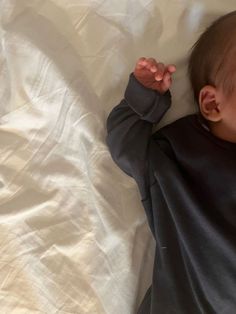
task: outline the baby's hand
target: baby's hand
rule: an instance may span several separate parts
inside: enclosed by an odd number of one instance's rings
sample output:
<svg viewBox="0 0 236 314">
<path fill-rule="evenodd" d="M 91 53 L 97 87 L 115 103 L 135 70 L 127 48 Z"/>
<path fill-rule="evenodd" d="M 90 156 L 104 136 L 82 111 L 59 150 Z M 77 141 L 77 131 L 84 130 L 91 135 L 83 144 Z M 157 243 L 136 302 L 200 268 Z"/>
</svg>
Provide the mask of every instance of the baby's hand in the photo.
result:
<svg viewBox="0 0 236 314">
<path fill-rule="evenodd" d="M 137 61 L 136 66 L 134 71 L 134 75 L 139 82 L 146 87 L 149 88 L 156 90 L 160 93 L 163 94 L 170 88 L 172 82 L 172 78 L 171 76 L 176 70 L 176 66 L 171 64 L 166 66 L 162 63 L 158 63 L 155 59 L 151 58 L 146 58 L 142 57 Z"/>
</svg>

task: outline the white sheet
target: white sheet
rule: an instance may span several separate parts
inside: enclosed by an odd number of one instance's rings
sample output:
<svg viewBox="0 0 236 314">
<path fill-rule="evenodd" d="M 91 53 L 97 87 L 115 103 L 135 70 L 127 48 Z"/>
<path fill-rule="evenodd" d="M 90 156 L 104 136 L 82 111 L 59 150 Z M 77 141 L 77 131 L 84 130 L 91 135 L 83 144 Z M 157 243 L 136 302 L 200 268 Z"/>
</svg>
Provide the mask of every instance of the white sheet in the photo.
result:
<svg viewBox="0 0 236 314">
<path fill-rule="evenodd" d="M 138 57 L 148 56 L 178 65 L 172 89 L 173 105 L 161 123 L 159 127 L 195 110 L 186 75 L 186 60 L 187 52 L 199 34 L 209 22 L 218 16 L 235 9 L 235 1 L 207 0 L 158 0 L 79 0 L 0 0 L 0 9 L 0 174 L 0 312 L 6 314 L 36 313 L 111 314 L 126 314 L 135 313 L 151 280 L 155 244 L 148 227 L 135 182 L 114 164 L 105 143 L 106 130 L 105 126 L 107 115 L 122 97 L 129 75 Z"/>
</svg>

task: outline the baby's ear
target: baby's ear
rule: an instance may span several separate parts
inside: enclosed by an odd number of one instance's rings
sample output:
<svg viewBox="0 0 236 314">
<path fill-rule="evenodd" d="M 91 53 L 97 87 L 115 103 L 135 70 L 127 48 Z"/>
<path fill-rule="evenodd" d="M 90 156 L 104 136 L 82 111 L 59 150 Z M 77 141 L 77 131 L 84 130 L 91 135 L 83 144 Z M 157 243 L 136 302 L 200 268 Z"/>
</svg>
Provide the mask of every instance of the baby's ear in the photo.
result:
<svg viewBox="0 0 236 314">
<path fill-rule="evenodd" d="M 199 94 L 199 104 L 200 110 L 203 116 L 208 120 L 216 122 L 220 120 L 221 118 L 221 114 L 219 101 L 218 96 L 219 98 L 216 88 L 210 85 L 205 85 L 201 90 Z"/>
</svg>

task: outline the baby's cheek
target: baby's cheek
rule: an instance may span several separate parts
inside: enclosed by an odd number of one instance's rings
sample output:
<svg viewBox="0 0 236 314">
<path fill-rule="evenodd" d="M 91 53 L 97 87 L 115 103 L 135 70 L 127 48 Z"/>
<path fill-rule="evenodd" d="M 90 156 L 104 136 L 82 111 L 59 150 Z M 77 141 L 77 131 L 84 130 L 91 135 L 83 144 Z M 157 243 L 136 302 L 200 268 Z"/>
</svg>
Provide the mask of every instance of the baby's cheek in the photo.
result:
<svg viewBox="0 0 236 314">
<path fill-rule="evenodd" d="M 234 103 L 232 103 L 227 109 L 225 115 L 225 119 L 229 127 L 236 132 L 236 102 Z"/>
</svg>

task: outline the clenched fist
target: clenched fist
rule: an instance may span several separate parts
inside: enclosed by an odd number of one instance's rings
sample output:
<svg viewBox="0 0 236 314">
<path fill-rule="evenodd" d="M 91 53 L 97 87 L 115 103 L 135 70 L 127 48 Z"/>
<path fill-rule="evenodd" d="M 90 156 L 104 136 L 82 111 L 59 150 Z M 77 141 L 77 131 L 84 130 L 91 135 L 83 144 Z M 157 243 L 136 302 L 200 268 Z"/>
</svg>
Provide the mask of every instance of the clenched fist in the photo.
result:
<svg viewBox="0 0 236 314">
<path fill-rule="evenodd" d="M 155 59 L 151 58 L 146 58 L 142 57 L 137 61 L 134 72 L 134 75 L 139 82 L 144 86 L 148 88 L 150 88 L 157 91 L 162 94 L 163 94 L 170 88 L 172 81 L 172 75 L 176 70 L 176 66 L 171 64 L 166 66 L 162 63 L 157 62 Z"/>
</svg>

